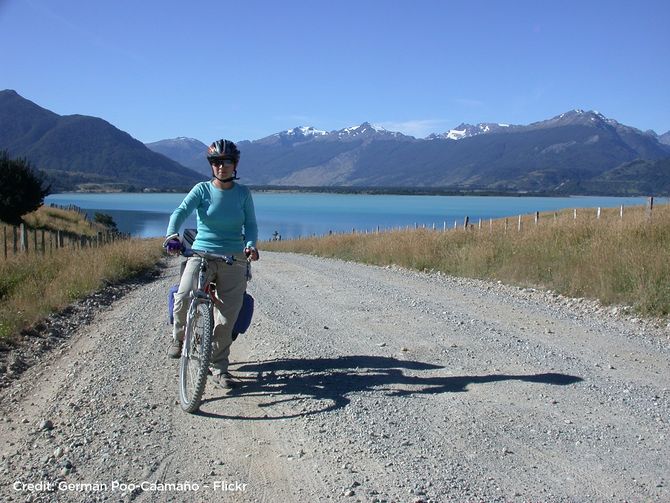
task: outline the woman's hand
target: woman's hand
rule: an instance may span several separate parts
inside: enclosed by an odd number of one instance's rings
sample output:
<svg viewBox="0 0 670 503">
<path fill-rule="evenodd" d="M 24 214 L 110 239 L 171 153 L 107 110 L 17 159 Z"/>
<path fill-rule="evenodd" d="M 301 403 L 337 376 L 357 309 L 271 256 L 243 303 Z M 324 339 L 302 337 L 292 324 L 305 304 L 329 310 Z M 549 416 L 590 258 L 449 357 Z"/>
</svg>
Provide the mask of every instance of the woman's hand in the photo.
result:
<svg viewBox="0 0 670 503">
<path fill-rule="evenodd" d="M 259 258 L 259 254 L 258 250 L 254 247 L 247 247 L 243 250 L 248 259 L 252 261 L 257 261 Z"/>
<path fill-rule="evenodd" d="M 164 242 L 163 246 L 169 255 L 176 255 L 180 254 L 183 250 L 183 245 L 180 239 L 178 234 L 174 234 L 167 237 Z"/>
</svg>

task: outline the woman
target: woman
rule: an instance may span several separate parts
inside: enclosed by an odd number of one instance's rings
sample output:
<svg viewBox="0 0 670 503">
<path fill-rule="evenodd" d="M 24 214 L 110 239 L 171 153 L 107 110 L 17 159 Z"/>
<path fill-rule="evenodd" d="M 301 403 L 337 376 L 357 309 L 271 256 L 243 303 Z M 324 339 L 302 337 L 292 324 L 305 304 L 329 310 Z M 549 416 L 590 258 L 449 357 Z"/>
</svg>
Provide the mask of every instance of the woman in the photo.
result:
<svg viewBox="0 0 670 503">
<path fill-rule="evenodd" d="M 210 367 L 215 383 L 222 387 L 231 388 L 234 384 L 228 371 L 230 347 L 232 343 L 232 330 L 241 307 L 247 284 L 247 257 L 257 261 L 259 257 L 256 245 L 258 231 L 251 191 L 245 186 L 235 183 L 240 153 L 233 141 L 222 139 L 211 144 L 206 155 L 212 169 L 213 179 L 196 185 L 172 214 L 168 226 L 164 246 L 169 254 L 178 254 L 182 249 L 182 244 L 178 233 L 186 218 L 195 211 L 197 215 L 197 235 L 193 245 L 194 249 L 232 256 L 237 259 L 231 266 L 222 261 L 211 261 L 207 273 L 216 281 L 217 295 L 222 302 L 215 310 L 215 327 L 213 335 Z M 189 258 L 182 275 L 178 291 L 175 295 L 173 340 L 167 354 L 174 359 L 180 357 L 190 290 L 196 287 L 199 264 L 198 258 Z"/>
</svg>

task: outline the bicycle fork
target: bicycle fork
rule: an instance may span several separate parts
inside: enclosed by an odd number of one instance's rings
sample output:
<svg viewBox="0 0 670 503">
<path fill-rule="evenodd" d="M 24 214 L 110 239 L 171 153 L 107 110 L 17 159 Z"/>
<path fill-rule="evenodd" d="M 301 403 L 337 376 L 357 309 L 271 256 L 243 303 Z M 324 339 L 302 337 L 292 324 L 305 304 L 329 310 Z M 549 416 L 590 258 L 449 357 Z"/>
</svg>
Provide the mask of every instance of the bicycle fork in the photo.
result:
<svg viewBox="0 0 670 503">
<path fill-rule="evenodd" d="M 207 309 L 212 309 L 211 301 L 209 293 L 206 290 L 206 274 L 207 266 L 205 260 L 201 259 L 199 269 L 197 289 L 192 290 L 189 297 L 190 299 L 185 328 L 188 336 L 186 340 L 190 341 L 195 335 L 194 326 L 196 319 L 198 305 L 203 303 L 207 304 Z M 184 357 L 189 358 L 190 356 L 190 344 L 185 344 L 182 352 Z"/>
<path fill-rule="evenodd" d="M 205 292 L 197 291 L 191 293 L 191 299 L 188 312 L 187 311 L 186 331 L 188 337 L 185 337 L 185 340 L 192 341 L 192 338 L 195 337 L 195 328 L 198 306 L 204 303 L 209 311 L 212 308 L 211 301 Z M 188 358 L 190 355 L 190 344 L 185 344 L 182 350 L 184 357 Z"/>
</svg>

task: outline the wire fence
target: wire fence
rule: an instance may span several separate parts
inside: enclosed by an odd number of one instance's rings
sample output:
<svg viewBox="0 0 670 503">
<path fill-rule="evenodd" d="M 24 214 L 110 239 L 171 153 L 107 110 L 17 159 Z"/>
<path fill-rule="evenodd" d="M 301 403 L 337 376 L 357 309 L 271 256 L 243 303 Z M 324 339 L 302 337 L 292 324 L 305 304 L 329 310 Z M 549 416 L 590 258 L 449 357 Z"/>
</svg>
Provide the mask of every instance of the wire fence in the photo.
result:
<svg viewBox="0 0 670 503">
<path fill-rule="evenodd" d="M 452 220 L 445 219 L 438 223 L 432 223 L 432 225 L 418 224 L 386 228 L 379 226 L 372 229 L 357 229 L 353 226 L 351 231 L 329 231 L 324 235 L 347 234 L 373 234 L 383 232 L 399 231 L 415 229 L 429 229 L 446 232 L 452 230 L 502 230 L 506 232 L 519 232 L 530 226 L 538 226 L 542 224 L 563 222 L 570 220 L 576 223 L 585 221 L 608 222 L 615 220 L 624 221 L 627 217 L 639 219 L 639 212 L 633 212 L 631 207 L 621 205 L 617 208 L 605 208 L 601 207 L 560 210 L 552 212 L 543 212 L 537 211 L 530 214 L 522 214 L 512 217 L 479 219 L 475 221 L 468 216 Z M 655 202 L 654 197 L 649 197 L 644 208 L 644 219 L 651 219 L 654 212 Z M 292 239 L 306 239 L 319 236 L 315 234 L 308 236 L 299 236 Z M 272 241 L 277 240 L 273 235 Z"/>
<path fill-rule="evenodd" d="M 100 247 L 119 240 L 129 239 L 130 234 L 109 231 L 105 232 L 99 232 L 94 236 L 84 235 L 68 232 L 29 228 L 24 224 L 17 226 L 5 225 L 1 224 L 0 237 L 2 253 L 2 257 L 7 260 L 15 256 L 33 254 L 47 255 L 56 250 L 64 248 L 76 249 Z"/>
</svg>

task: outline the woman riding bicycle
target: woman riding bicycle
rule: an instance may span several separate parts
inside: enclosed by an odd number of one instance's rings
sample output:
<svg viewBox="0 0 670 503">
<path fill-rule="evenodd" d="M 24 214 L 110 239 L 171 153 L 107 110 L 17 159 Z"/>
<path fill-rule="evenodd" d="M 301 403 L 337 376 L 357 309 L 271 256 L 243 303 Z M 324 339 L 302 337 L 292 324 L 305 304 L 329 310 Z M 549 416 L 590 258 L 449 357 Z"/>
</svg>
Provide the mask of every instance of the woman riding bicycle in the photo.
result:
<svg viewBox="0 0 670 503">
<path fill-rule="evenodd" d="M 212 168 L 213 180 L 196 184 L 172 214 L 168 226 L 164 246 L 169 254 L 179 254 L 183 248 L 178 232 L 188 216 L 197 211 L 197 236 L 191 247 L 195 249 L 234 257 L 235 261 L 230 265 L 222 261 L 209 262 L 208 273 L 216 285 L 217 296 L 221 301 L 215 309 L 215 325 L 212 341 L 212 351 L 210 366 L 215 383 L 222 387 L 229 388 L 235 386 L 228 371 L 229 357 L 233 327 L 241 308 L 248 278 L 247 259 L 258 260 L 259 256 L 256 245 L 258 231 L 251 191 L 245 186 L 235 183 L 240 152 L 232 141 L 221 139 L 211 144 L 206 155 Z M 178 358 L 181 354 L 189 295 L 196 285 L 199 265 L 198 258 L 189 258 L 181 278 L 179 288 L 174 300 L 174 322 L 173 339 L 167 354 L 172 358 Z"/>
</svg>

